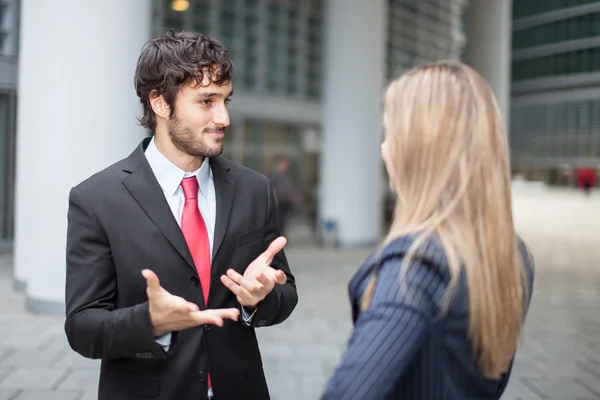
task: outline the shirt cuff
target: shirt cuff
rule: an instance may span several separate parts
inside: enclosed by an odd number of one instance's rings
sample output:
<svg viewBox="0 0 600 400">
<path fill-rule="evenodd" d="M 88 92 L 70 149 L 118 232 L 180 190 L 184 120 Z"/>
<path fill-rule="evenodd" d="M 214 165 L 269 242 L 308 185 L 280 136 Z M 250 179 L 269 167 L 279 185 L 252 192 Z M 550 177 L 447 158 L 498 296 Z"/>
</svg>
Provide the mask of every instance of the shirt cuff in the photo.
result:
<svg viewBox="0 0 600 400">
<path fill-rule="evenodd" d="M 168 352 L 171 343 L 172 335 L 172 334 L 173 333 L 169 332 L 155 339 L 155 341 L 162 347 L 165 352 Z"/>
<path fill-rule="evenodd" d="M 251 326 L 253 318 L 256 312 L 256 308 L 251 314 L 244 306 L 241 306 L 242 314 L 242 323 L 247 326 Z"/>
</svg>

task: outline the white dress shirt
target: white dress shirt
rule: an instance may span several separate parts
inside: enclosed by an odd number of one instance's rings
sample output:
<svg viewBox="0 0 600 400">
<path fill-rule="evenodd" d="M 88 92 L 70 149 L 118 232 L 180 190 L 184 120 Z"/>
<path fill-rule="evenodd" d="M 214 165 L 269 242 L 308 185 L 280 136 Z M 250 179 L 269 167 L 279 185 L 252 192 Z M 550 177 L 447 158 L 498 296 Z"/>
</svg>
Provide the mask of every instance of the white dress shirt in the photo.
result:
<svg viewBox="0 0 600 400">
<path fill-rule="evenodd" d="M 160 152 L 156 146 L 154 138 L 152 138 L 145 152 L 147 160 L 158 182 L 163 190 L 163 193 L 179 226 L 181 226 L 181 221 L 185 199 L 181 182 L 186 177 L 194 176 L 198 179 L 199 185 L 198 206 L 206 225 L 209 239 L 210 253 L 210 258 L 212 263 L 212 254 L 214 242 L 214 236 L 216 216 L 216 197 L 213 176 L 208 158 L 205 158 L 200 168 L 193 172 L 185 172 L 171 162 Z M 160 344 L 167 352 L 171 342 L 171 332 L 155 340 Z M 242 321 L 250 327 L 254 313 L 250 314 L 242 306 Z"/>
<path fill-rule="evenodd" d="M 185 172 L 171 162 L 160 152 L 156 146 L 154 138 L 153 137 L 144 153 L 156 178 L 162 189 L 165 197 L 177 222 L 180 227 L 185 199 L 181 182 L 184 178 L 196 176 L 199 184 L 198 206 L 207 228 L 212 263 L 212 253 L 214 241 L 214 236 L 216 216 L 216 197 L 213 176 L 208 159 L 205 159 L 200 168 L 193 172 Z"/>
</svg>

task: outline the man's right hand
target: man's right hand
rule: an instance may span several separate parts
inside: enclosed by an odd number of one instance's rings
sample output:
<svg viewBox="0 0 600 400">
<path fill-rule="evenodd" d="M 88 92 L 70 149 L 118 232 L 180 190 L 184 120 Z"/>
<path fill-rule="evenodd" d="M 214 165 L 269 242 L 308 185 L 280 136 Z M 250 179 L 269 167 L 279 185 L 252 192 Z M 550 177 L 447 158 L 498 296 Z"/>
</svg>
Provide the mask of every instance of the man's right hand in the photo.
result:
<svg viewBox="0 0 600 400">
<path fill-rule="evenodd" d="M 239 310 L 235 308 L 210 310 L 200 311 L 198 306 L 178 296 L 173 295 L 160 286 L 159 280 L 156 274 L 150 270 L 146 269 L 141 272 L 147 282 L 147 294 L 149 302 L 149 311 L 155 337 L 159 337 L 169 332 L 178 331 L 197 326 L 207 324 L 211 324 L 222 326 L 224 319 L 229 319 L 237 321 L 239 317 Z"/>
</svg>

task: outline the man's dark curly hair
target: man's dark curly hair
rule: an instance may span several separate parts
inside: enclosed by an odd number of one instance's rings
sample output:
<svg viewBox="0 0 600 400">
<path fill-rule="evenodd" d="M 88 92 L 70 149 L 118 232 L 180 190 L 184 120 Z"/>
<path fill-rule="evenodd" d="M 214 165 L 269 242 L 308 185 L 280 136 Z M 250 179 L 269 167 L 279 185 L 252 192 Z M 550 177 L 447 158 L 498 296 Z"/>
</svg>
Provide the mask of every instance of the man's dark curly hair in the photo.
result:
<svg viewBox="0 0 600 400">
<path fill-rule="evenodd" d="M 141 125 L 154 133 L 156 126 L 156 118 L 150 104 L 150 96 L 162 95 L 171 109 L 171 118 L 174 114 L 174 105 L 177 94 L 182 87 L 188 84 L 201 85 L 206 74 L 212 83 L 220 85 L 229 83 L 232 79 L 233 67 L 225 47 L 218 41 L 198 33 L 167 30 L 164 34 L 146 43 L 138 60 L 135 76 L 135 88 L 143 108 L 143 116 L 140 120 Z"/>
</svg>

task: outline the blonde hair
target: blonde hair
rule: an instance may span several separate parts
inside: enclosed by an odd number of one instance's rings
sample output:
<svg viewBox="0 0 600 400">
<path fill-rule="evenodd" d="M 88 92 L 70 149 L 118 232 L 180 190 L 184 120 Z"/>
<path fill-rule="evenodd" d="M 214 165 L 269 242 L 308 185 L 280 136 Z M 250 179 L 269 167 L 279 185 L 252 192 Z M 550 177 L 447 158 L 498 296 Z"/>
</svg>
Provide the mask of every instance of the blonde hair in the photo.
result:
<svg viewBox="0 0 600 400">
<path fill-rule="evenodd" d="M 512 219 L 510 166 L 507 140 L 498 105 L 489 87 L 480 75 L 471 68 L 458 62 L 444 62 L 411 69 L 389 85 L 385 95 L 384 113 L 390 181 L 397 195 L 397 200 L 393 222 L 383 245 L 398 237 L 416 233 L 420 235 L 411 247 L 401 266 L 403 274 L 420 246 L 433 234 L 445 250 L 452 276 L 448 290 L 454 286 L 461 272 L 465 272 L 469 303 L 469 337 L 480 368 L 487 378 L 498 378 L 507 371 L 517 347 L 523 324 L 528 286 Z M 362 300 L 362 308 L 368 307 L 375 285 L 371 279 Z"/>
</svg>

